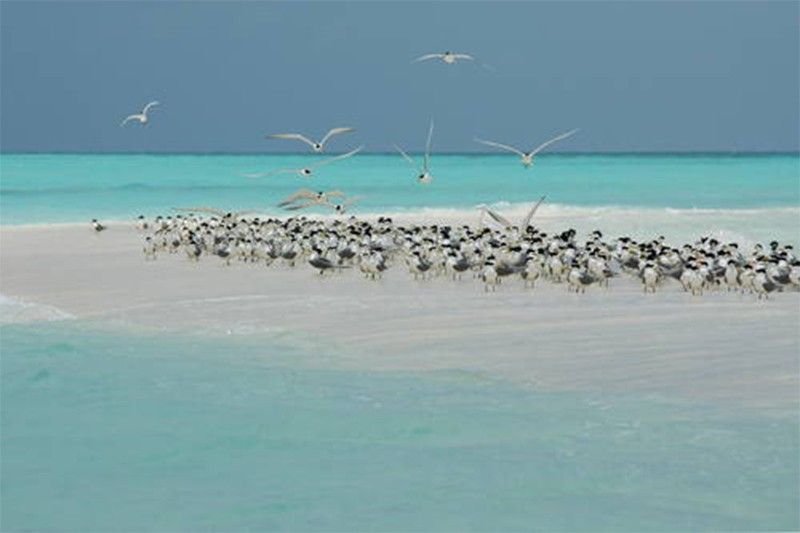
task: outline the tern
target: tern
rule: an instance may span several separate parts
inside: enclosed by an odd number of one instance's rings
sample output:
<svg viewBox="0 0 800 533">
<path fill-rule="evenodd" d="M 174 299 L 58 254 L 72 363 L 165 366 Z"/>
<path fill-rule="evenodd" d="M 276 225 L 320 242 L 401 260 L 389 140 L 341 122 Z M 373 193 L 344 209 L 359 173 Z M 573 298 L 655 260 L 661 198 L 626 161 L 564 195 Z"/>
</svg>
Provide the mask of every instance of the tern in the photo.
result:
<svg viewBox="0 0 800 533">
<path fill-rule="evenodd" d="M 267 135 L 266 138 L 271 139 L 280 139 L 299 140 L 309 145 L 316 154 L 324 151 L 325 143 L 333 136 L 354 131 L 356 129 L 352 127 L 336 127 L 329 130 L 325 136 L 318 142 L 316 142 L 299 133 L 287 133 Z"/>
<path fill-rule="evenodd" d="M 399 146 L 395 144 L 395 147 L 403 157 L 411 166 L 419 171 L 417 178 L 418 183 L 427 184 L 433 181 L 433 177 L 430 173 L 430 149 L 434 125 L 433 119 L 432 121 L 431 119 L 423 161 L 423 166 L 419 167 L 413 159 L 404 151 Z"/>
<path fill-rule="evenodd" d="M 521 157 L 521 162 L 526 168 L 531 166 L 536 155 L 549 145 L 560 140 L 566 139 L 578 131 L 580 129 L 574 129 L 570 131 L 557 136 L 541 144 L 531 151 L 526 153 L 514 147 L 492 141 L 484 140 L 476 138 L 475 141 L 485 145 L 498 148 L 515 153 Z"/>
<path fill-rule="evenodd" d="M 480 206 L 481 211 L 490 217 L 494 221 L 505 229 L 513 228 L 514 226 L 508 219 L 490 209 L 486 205 Z M 524 232 L 528 227 L 535 213 L 546 198 L 546 196 L 542 196 L 531 208 L 522 220 L 519 229 Z"/>
<path fill-rule="evenodd" d="M 326 197 L 311 199 L 307 202 L 299 204 L 292 204 L 285 207 L 284 208 L 289 211 L 293 211 L 318 206 L 324 206 L 329 207 L 339 214 L 345 213 L 348 207 L 354 204 L 362 198 L 361 196 L 354 196 L 356 197 L 351 197 L 337 204 L 332 202 Z"/>
<path fill-rule="evenodd" d="M 125 126 L 129 121 L 133 120 L 137 120 L 140 124 L 145 125 L 149 122 L 148 111 L 154 106 L 159 105 L 159 101 L 152 101 L 147 104 L 140 113 L 130 115 L 125 118 L 120 125 L 120 127 Z"/>
<path fill-rule="evenodd" d="M 474 60 L 474 57 L 468 54 L 463 54 L 447 51 L 443 53 L 434 53 L 421 56 L 413 60 L 412 63 L 427 61 L 433 59 L 438 59 L 447 64 L 455 64 L 459 60 Z"/>
<path fill-rule="evenodd" d="M 330 191 L 312 191 L 308 189 L 301 189 L 286 198 L 278 204 L 278 207 L 286 207 L 296 203 L 300 200 L 312 201 L 322 203 L 326 202 L 333 197 L 340 197 L 345 196 L 343 192 L 338 190 Z"/>
<path fill-rule="evenodd" d="M 362 150 L 363 146 L 360 146 L 352 151 L 332 157 L 319 161 L 309 166 L 297 169 L 281 169 L 260 173 L 245 174 L 246 177 L 257 178 L 271 176 L 281 174 L 295 174 L 301 177 L 312 177 L 314 169 L 331 163 L 351 157 Z"/>
</svg>

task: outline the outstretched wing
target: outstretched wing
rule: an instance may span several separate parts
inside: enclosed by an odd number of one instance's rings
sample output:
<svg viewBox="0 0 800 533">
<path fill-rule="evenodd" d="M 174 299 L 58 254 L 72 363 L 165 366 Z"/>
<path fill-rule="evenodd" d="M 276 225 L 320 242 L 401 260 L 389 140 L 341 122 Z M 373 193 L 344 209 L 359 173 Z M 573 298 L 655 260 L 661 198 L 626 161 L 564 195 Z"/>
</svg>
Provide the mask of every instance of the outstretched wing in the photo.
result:
<svg viewBox="0 0 800 533">
<path fill-rule="evenodd" d="M 352 151 L 329 158 L 318 162 L 309 166 L 312 168 L 323 166 L 331 163 L 337 161 L 348 158 L 354 155 L 362 150 L 364 146 L 360 146 Z"/>
<path fill-rule="evenodd" d="M 271 139 L 277 139 L 298 140 L 303 142 L 307 144 L 312 147 L 314 147 L 315 143 L 303 135 L 298 133 L 283 133 L 277 134 L 266 135 L 266 138 Z"/>
<path fill-rule="evenodd" d="M 131 120 L 134 120 L 139 119 L 140 115 L 138 114 L 132 114 L 134 115 L 130 115 L 123 120 L 120 125 L 121 127 Z"/>
<path fill-rule="evenodd" d="M 144 108 L 143 107 L 142 114 L 146 114 L 149 110 L 151 107 L 161 104 L 157 101 L 151 101 L 153 102 L 149 102 Z"/>
<path fill-rule="evenodd" d="M 493 141 L 483 140 L 476 137 L 475 141 L 485 145 L 490 146 L 512 152 L 522 157 L 526 155 L 520 150 L 511 146 L 499 143 Z"/>
<path fill-rule="evenodd" d="M 181 207 L 177 207 L 172 210 L 183 212 L 188 212 L 207 213 L 216 215 L 222 217 L 227 213 L 226 212 L 216 208 L 206 207 L 191 207 L 185 208 Z"/>
<path fill-rule="evenodd" d="M 513 226 L 513 225 L 509 220 L 488 208 L 489 207 L 483 207 L 484 210 L 488 216 L 496 222 L 501 225 L 505 228 L 509 228 Z"/>
<path fill-rule="evenodd" d="M 407 153 L 402 150 L 398 145 L 394 144 L 394 146 L 396 149 L 403 157 L 415 170 L 419 170 L 419 168 L 416 164 L 413 159 L 409 157 Z"/>
<path fill-rule="evenodd" d="M 308 189 L 301 189 L 296 192 L 283 200 L 278 204 L 279 207 L 283 207 L 287 205 L 291 204 L 301 199 L 317 199 L 317 193 Z"/>
<path fill-rule="evenodd" d="M 289 173 L 294 174 L 299 171 L 296 169 L 278 169 L 276 170 L 258 173 L 249 173 L 243 174 L 244 177 L 251 178 L 258 178 L 271 176 L 279 174 L 285 174 Z"/>
<path fill-rule="evenodd" d="M 323 138 L 319 143 L 324 145 L 328 139 L 335 135 L 351 132 L 356 130 L 352 127 L 338 127 L 336 128 L 332 128 Z"/>
<path fill-rule="evenodd" d="M 431 59 L 435 59 L 444 57 L 444 54 L 438 53 L 435 53 L 431 54 L 427 54 L 419 57 L 413 60 L 412 63 L 413 63 L 430 60 Z"/>
<path fill-rule="evenodd" d="M 470 60 L 474 60 L 474 57 L 468 54 L 453 54 L 453 57 L 457 59 L 463 59 Z"/>
<path fill-rule="evenodd" d="M 430 149 L 434 127 L 434 122 L 432 118 L 431 120 L 426 145 L 423 167 L 424 172 L 428 172 L 429 168 L 430 160 Z"/>
<path fill-rule="evenodd" d="M 537 147 L 532 151 L 532 156 L 538 153 L 546 147 L 553 143 L 567 138 L 576 133 L 580 129 L 573 129 L 573 130 L 557 136 L 543 143 Z"/>
<path fill-rule="evenodd" d="M 285 210 L 292 211 L 303 209 L 317 205 L 322 205 L 327 202 L 310 201 L 310 202 L 303 203 L 299 204 L 291 205 L 284 207 Z"/>
<path fill-rule="evenodd" d="M 527 229 L 530 224 L 532 218 L 539 207 L 543 202 L 547 196 L 542 196 L 537 202 L 531 209 L 523 219 L 520 228 L 523 231 Z"/>
</svg>

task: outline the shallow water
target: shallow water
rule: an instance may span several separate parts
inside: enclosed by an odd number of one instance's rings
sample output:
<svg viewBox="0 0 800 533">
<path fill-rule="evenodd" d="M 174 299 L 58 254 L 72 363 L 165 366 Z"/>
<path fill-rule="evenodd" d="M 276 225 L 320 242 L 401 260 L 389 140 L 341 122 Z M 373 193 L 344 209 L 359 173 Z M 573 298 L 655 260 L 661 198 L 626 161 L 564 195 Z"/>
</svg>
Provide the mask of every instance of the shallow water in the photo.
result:
<svg viewBox="0 0 800 533">
<path fill-rule="evenodd" d="M 318 190 L 340 189 L 349 194 L 363 196 L 354 213 L 384 213 L 425 208 L 467 209 L 472 214 L 477 204 L 530 202 L 545 194 L 549 205 L 593 207 L 602 206 L 687 209 L 702 208 L 726 209 L 800 207 L 800 158 L 797 154 L 773 155 L 731 155 L 709 154 L 683 155 L 575 155 L 543 154 L 532 168 L 524 169 L 512 155 L 433 155 L 432 170 L 437 179 L 429 186 L 421 186 L 414 181 L 414 172 L 397 154 L 367 154 L 319 168 L 313 180 L 287 175 L 261 179 L 243 178 L 244 173 L 305 166 L 321 158 L 313 155 L 149 155 L 1 154 L 0 161 L 0 222 L 4 224 L 71 222 L 84 222 L 93 218 L 129 220 L 138 215 L 162 214 L 174 207 L 206 205 L 235 210 L 250 209 L 275 213 L 275 203 L 303 186 Z"/>
<path fill-rule="evenodd" d="M 325 356 L 285 342 L 253 336 L 215 338 L 147 332 L 71 321 L 2 326 L 2 530 L 124 531 L 137 530 L 582 530 L 793 530 L 798 528 L 798 420 L 758 417 L 718 408 L 639 397 L 536 392 L 468 373 L 417 374 L 371 373 L 325 369 Z"/>
</svg>

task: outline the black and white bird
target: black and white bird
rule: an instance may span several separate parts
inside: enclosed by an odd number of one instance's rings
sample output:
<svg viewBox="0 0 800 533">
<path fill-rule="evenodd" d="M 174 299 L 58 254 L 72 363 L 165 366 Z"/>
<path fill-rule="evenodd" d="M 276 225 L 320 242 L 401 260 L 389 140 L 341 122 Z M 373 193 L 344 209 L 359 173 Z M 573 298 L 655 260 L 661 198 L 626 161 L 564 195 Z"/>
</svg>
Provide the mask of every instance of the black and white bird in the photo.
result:
<svg viewBox="0 0 800 533">
<path fill-rule="evenodd" d="M 277 139 L 298 140 L 310 146 L 313 152 L 318 153 L 323 152 L 325 148 L 325 144 L 334 136 L 355 131 L 355 128 L 351 127 L 336 127 L 329 130 L 321 140 L 317 141 L 312 140 L 302 134 L 296 133 L 284 133 L 267 135 L 266 138 L 271 139 Z"/>
<path fill-rule="evenodd" d="M 489 146 L 512 152 L 520 156 L 523 166 L 527 168 L 533 164 L 535 156 L 548 146 L 558 141 L 568 138 L 578 131 L 580 129 L 574 129 L 570 131 L 557 136 L 539 145 L 530 151 L 526 152 L 512 146 L 492 141 L 475 138 L 476 142 Z"/>
</svg>

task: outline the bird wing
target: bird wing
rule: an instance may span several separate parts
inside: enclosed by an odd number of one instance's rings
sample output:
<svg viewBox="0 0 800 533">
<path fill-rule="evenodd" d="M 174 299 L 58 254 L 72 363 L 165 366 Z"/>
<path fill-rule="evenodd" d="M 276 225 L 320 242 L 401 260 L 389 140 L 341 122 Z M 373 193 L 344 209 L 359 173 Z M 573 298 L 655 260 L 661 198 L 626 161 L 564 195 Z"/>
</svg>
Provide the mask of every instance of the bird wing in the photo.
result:
<svg viewBox="0 0 800 533">
<path fill-rule="evenodd" d="M 127 122 L 131 120 L 137 119 L 141 116 L 138 114 L 132 114 L 134 115 L 130 115 L 124 119 L 120 125 L 121 127 L 125 125 Z"/>
<path fill-rule="evenodd" d="M 507 228 L 514 226 L 509 220 L 488 208 L 489 207 L 484 207 L 484 211 L 496 222 L 502 225 Z"/>
<path fill-rule="evenodd" d="M 429 169 L 430 159 L 430 149 L 434 127 L 434 122 L 432 118 L 431 120 L 427 140 L 426 145 L 426 149 L 424 158 L 423 169 L 426 173 Z"/>
<path fill-rule="evenodd" d="M 142 114 L 146 114 L 151 107 L 161 104 L 157 101 L 151 101 L 153 102 L 149 102 L 144 108 L 143 107 Z"/>
<path fill-rule="evenodd" d="M 523 152 L 511 146 L 491 141 L 476 138 L 475 141 L 485 145 L 494 147 L 498 148 L 515 153 L 521 156 L 521 157 L 526 155 Z"/>
<path fill-rule="evenodd" d="M 408 156 L 408 154 L 402 150 L 399 146 L 395 144 L 394 146 L 396 149 L 411 166 L 416 169 L 419 170 L 419 168 L 416 164 L 413 159 Z"/>
<path fill-rule="evenodd" d="M 315 143 L 303 135 L 298 133 L 283 133 L 279 134 L 275 134 L 267 135 L 266 138 L 275 139 L 279 139 L 298 140 L 303 142 L 313 147 Z"/>
<path fill-rule="evenodd" d="M 362 150 L 363 146 L 360 146 L 352 151 L 329 158 L 318 162 L 309 166 L 312 168 L 323 166 L 333 162 L 351 157 L 357 153 Z"/>
<path fill-rule="evenodd" d="M 317 205 L 323 205 L 319 202 L 315 201 L 311 201 L 305 203 L 292 205 L 284 207 L 285 210 L 292 211 L 303 209 Z"/>
<path fill-rule="evenodd" d="M 243 174 L 244 177 L 251 178 L 258 178 L 270 176 L 278 174 L 295 173 L 299 171 L 296 169 L 279 169 L 270 171 L 258 173 L 249 173 Z"/>
<path fill-rule="evenodd" d="M 333 190 L 335 191 L 326 191 L 325 194 L 326 197 L 341 197 L 346 196 L 344 192 L 337 190 Z"/>
<path fill-rule="evenodd" d="M 537 202 L 531 209 L 523 219 L 521 224 L 520 229 L 524 231 L 530 224 L 532 218 L 539 207 L 543 202 L 547 196 L 542 196 Z"/>
<path fill-rule="evenodd" d="M 278 204 L 279 207 L 283 207 L 287 205 L 291 204 L 301 199 L 316 199 L 317 193 L 308 189 L 301 189 L 286 198 Z"/>
<path fill-rule="evenodd" d="M 193 212 L 208 213 L 213 214 L 219 216 L 225 216 L 226 212 L 216 208 L 206 207 L 191 207 L 185 208 L 181 207 L 177 207 L 172 210 L 183 212 Z"/>
<path fill-rule="evenodd" d="M 338 127 L 330 129 L 320 142 L 320 144 L 325 144 L 329 138 L 335 135 L 341 134 L 349 132 L 355 131 L 355 128 L 351 127 Z"/>
<path fill-rule="evenodd" d="M 453 54 L 453 57 L 457 59 L 461 59 L 474 60 L 474 57 L 468 54 Z"/>
<path fill-rule="evenodd" d="M 431 54 L 427 54 L 419 57 L 413 60 L 412 63 L 413 63 L 430 60 L 431 59 L 440 58 L 444 57 L 444 54 L 438 53 L 435 53 Z"/>
<path fill-rule="evenodd" d="M 573 129 L 573 130 L 557 136 L 543 143 L 537 147 L 532 151 L 532 155 L 535 155 L 549 145 L 557 141 L 562 140 L 572 135 L 580 130 L 577 129 Z"/>
</svg>

